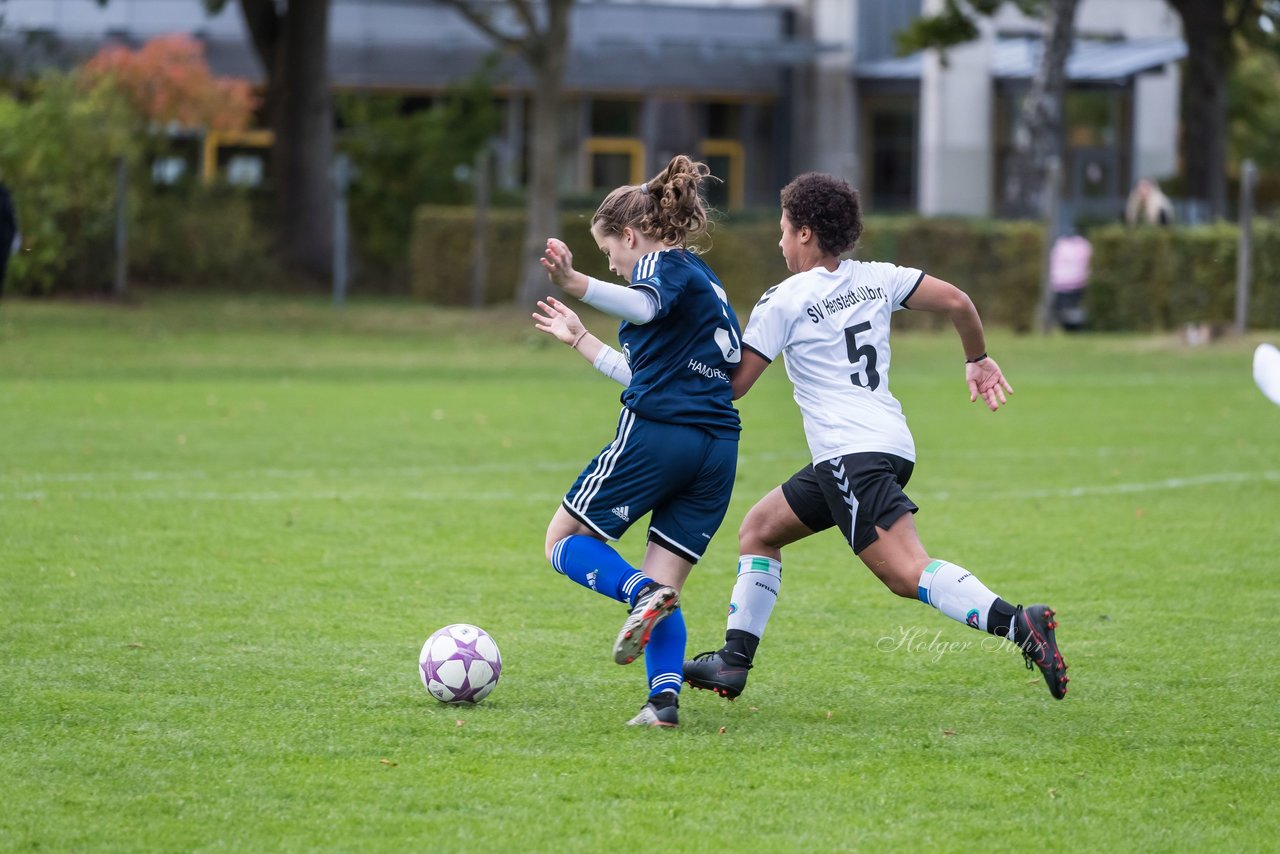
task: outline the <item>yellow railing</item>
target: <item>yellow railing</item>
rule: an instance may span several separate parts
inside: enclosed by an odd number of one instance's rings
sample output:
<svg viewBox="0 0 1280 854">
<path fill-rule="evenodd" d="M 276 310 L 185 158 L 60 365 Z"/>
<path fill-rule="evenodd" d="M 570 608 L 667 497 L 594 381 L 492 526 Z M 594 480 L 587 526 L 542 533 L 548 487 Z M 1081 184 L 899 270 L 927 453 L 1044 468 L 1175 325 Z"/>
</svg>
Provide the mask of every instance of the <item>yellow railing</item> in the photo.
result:
<svg viewBox="0 0 1280 854">
<path fill-rule="evenodd" d="M 584 140 L 582 146 L 584 161 L 584 174 L 589 184 L 591 173 L 591 157 L 597 154 L 620 154 L 629 156 L 629 182 L 637 185 L 645 181 L 645 147 L 643 142 L 637 139 L 629 138 L 591 137 Z"/>
<path fill-rule="evenodd" d="M 744 203 L 745 193 L 745 160 L 744 149 L 741 143 L 735 140 L 723 139 L 704 139 L 701 144 L 701 152 L 704 157 L 726 157 L 729 161 L 728 175 L 717 175 L 726 182 L 728 193 L 728 202 L 730 209 L 741 209 Z"/>
<path fill-rule="evenodd" d="M 221 133 L 212 131 L 204 137 L 201 166 L 202 181 L 207 184 L 213 182 L 217 176 L 218 168 L 218 150 L 224 147 L 239 147 L 270 148 L 274 140 L 271 130 L 249 130 L 245 131 Z"/>
</svg>

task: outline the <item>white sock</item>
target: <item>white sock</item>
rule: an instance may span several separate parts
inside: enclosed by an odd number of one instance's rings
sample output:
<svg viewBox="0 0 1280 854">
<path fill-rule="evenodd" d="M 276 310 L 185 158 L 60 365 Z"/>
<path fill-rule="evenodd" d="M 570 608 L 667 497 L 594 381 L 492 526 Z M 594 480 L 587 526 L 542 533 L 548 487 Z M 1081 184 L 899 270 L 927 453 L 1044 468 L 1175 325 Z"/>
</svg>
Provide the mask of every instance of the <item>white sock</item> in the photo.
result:
<svg viewBox="0 0 1280 854">
<path fill-rule="evenodd" d="M 738 564 L 738 574 L 732 593 L 727 625 L 727 630 L 740 630 L 761 638 L 779 594 L 781 579 L 781 562 L 770 558 L 753 555 L 741 555 Z"/>
<path fill-rule="evenodd" d="M 997 598 L 980 580 L 963 568 L 945 561 L 934 560 L 923 571 L 918 584 L 918 598 L 923 602 L 936 608 L 948 617 L 983 631 L 987 631 L 987 618 L 992 605 Z"/>
</svg>

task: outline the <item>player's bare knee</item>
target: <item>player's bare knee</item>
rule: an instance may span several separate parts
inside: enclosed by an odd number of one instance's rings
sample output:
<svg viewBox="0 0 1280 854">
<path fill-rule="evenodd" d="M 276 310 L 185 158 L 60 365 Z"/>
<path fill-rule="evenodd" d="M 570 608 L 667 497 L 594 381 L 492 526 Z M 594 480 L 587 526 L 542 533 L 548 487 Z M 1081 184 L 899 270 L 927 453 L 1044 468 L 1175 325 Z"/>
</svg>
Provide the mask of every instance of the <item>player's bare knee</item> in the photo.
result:
<svg viewBox="0 0 1280 854">
<path fill-rule="evenodd" d="M 875 560 L 864 554 L 861 556 L 865 564 L 890 591 L 899 596 L 911 599 L 917 598 L 920 572 L 914 570 L 912 562 L 906 561 L 900 562 L 889 559 Z"/>
<path fill-rule="evenodd" d="M 548 531 L 544 545 L 544 554 L 547 561 L 554 565 L 553 554 L 555 548 L 560 542 L 567 538 L 562 533 L 556 532 Z"/>
<path fill-rule="evenodd" d="M 745 515 L 738 532 L 739 554 L 760 554 L 777 550 L 789 542 L 770 514 L 757 505 Z"/>
<path fill-rule="evenodd" d="M 882 579 L 891 592 L 901 597 L 914 600 L 918 597 L 918 575 L 915 580 L 907 578 L 905 575 L 893 575 Z"/>
<path fill-rule="evenodd" d="M 772 535 L 768 528 L 752 521 L 749 515 L 740 528 L 738 536 L 739 554 L 762 554 L 778 550 L 783 543 L 778 542 L 778 537 Z"/>
</svg>

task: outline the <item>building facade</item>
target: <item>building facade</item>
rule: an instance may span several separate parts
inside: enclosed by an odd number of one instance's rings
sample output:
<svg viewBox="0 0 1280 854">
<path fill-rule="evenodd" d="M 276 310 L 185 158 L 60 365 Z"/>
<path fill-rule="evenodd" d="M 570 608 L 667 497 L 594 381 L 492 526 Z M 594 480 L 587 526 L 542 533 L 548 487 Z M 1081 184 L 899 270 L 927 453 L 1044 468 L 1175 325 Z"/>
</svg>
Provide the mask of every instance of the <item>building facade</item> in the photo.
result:
<svg viewBox="0 0 1280 854">
<path fill-rule="evenodd" d="M 587 195 L 650 175 L 678 151 L 697 154 L 724 180 L 713 201 L 728 208 L 776 205 L 777 189 L 796 173 L 814 169 L 841 174 L 861 189 L 869 210 L 975 215 L 999 214 L 1001 183 L 1012 140 L 1018 100 L 1029 84 L 1037 52 L 1037 25 L 1008 8 L 980 25 L 980 39 L 950 51 L 945 61 L 934 52 L 898 57 L 894 37 L 906 24 L 941 5 L 937 0 L 578 0 L 572 19 L 560 185 L 567 195 Z M 1175 169 L 1178 61 L 1185 53 L 1177 19 L 1164 0 L 1082 0 L 1077 21 L 1078 40 L 1069 64 L 1064 196 L 1074 206 L 1111 205 L 1137 177 L 1167 175 Z M 193 0 L 8 0 L 0 30 L 0 51 L 10 74 L 74 63 L 111 41 L 137 45 L 157 36 L 181 31 L 201 39 L 215 73 L 262 81 L 236 2 L 210 16 Z M 494 51 L 492 43 L 454 11 L 431 0 L 332 0 L 330 80 L 338 90 L 397 93 L 426 104 L 462 77 L 478 70 Z M 523 185 L 531 78 L 521 62 L 505 58 L 494 89 L 506 119 L 496 146 L 496 182 L 507 189 Z M 218 140 L 210 140 L 210 170 L 254 175 L 260 171 L 217 160 Z M 264 156 L 260 134 L 227 148 L 238 157 Z"/>
</svg>

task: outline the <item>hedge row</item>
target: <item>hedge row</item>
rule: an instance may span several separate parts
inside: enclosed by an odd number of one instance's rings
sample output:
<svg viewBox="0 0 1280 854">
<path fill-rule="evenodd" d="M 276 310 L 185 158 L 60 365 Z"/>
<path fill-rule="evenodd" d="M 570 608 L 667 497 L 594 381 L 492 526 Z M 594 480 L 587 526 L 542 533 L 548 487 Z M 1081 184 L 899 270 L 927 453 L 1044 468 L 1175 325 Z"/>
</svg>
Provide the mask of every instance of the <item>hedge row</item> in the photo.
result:
<svg viewBox="0 0 1280 854">
<path fill-rule="evenodd" d="M 1035 326 L 1043 261 L 1043 228 L 1037 223 L 1014 221 L 928 219 L 908 218 L 869 219 L 857 251 L 858 257 L 868 260 L 882 260 L 921 269 L 962 289 L 971 297 L 987 325 L 1000 326 L 1020 332 L 1028 332 Z M 895 317 L 895 324 L 925 324 L 937 328 L 947 324 L 943 315 L 904 313 Z"/>
<path fill-rule="evenodd" d="M 1103 330 L 1170 330 L 1188 323 L 1228 324 L 1234 320 L 1239 230 L 1235 225 L 1223 224 L 1205 227 L 1128 229 L 1116 225 L 1094 230 L 1089 235 L 1094 248 L 1086 304 L 1091 328 Z M 1280 328 L 1280 224 L 1265 221 L 1255 224 L 1252 258 L 1253 273 L 1248 317 L 1251 328 Z"/>
<path fill-rule="evenodd" d="M 1025 223 L 907 218 L 879 218 L 868 221 L 857 256 L 920 268 L 969 292 L 987 322 L 1026 331 L 1034 321 L 1042 254 L 1042 228 Z M 471 208 L 422 207 L 416 213 L 411 252 L 411 288 L 414 295 L 433 304 L 466 305 L 470 302 L 474 216 Z M 722 221 L 715 227 L 705 259 L 718 274 L 736 308 L 745 316 L 760 294 L 789 275 L 778 247 L 779 229 L 773 217 Z M 519 269 L 524 219 L 522 211 L 498 209 L 489 214 L 485 302 L 493 304 L 512 300 Z M 577 269 L 607 281 L 612 278 L 588 230 L 589 213 L 565 213 L 560 236 L 571 248 Z M 900 315 L 904 322 L 941 324 L 941 317 Z"/>
</svg>

